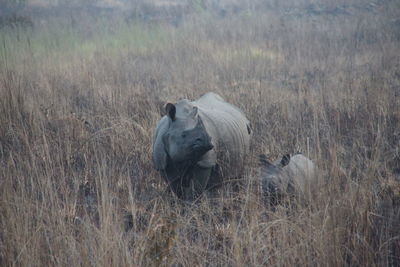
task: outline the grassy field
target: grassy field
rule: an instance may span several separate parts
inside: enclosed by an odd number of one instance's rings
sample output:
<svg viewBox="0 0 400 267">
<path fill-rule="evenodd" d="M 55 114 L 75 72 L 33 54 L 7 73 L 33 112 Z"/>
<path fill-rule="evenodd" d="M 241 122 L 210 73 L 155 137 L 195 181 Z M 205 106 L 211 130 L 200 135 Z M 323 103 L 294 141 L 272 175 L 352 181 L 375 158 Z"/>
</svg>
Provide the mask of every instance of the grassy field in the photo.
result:
<svg viewBox="0 0 400 267">
<path fill-rule="evenodd" d="M 0 29 L 0 265 L 9 266 L 272 266 L 400 266 L 400 23 L 398 17 L 400 6 L 395 0 L 364 5 L 361 1 L 351 1 L 349 5 L 336 6 L 321 0 L 321 5 L 305 5 L 306 1 L 287 1 L 289 7 L 277 4 L 258 12 L 256 8 L 236 12 L 215 14 L 202 9 L 187 17 L 178 25 L 160 21 L 129 21 L 119 18 L 69 23 L 54 20 L 27 28 L 4 27 Z M 169 190 L 151 163 L 152 134 L 164 103 L 182 98 L 194 99 L 209 91 L 215 92 L 242 109 L 252 123 L 254 133 L 249 161 L 237 191 L 229 183 L 221 188 L 216 197 L 204 197 L 192 204 L 179 201 Z M 257 180 L 258 154 L 265 153 L 274 158 L 301 150 L 315 161 L 320 170 L 321 186 L 308 206 L 292 202 L 272 208 L 263 200 Z"/>
</svg>

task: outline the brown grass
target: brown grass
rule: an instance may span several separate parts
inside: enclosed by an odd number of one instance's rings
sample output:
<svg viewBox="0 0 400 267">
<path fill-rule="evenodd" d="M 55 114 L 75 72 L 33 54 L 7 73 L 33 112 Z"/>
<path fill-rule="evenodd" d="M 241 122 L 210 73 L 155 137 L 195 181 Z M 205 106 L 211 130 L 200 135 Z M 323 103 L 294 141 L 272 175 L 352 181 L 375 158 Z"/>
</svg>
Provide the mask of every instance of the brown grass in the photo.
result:
<svg viewBox="0 0 400 267">
<path fill-rule="evenodd" d="M 142 266 L 256 266 L 265 265 L 298 266 L 314 265 L 331 266 L 398 266 L 400 262 L 400 150 L 400 33 L 393 22 L 399 10 L 397 4 L 390 2 L 377 7 L 375 13 L 354 8 L 356 15 L 338 14 L 307 15 L 300 5 L 294 14 L 274 11 L 257 14 L 242 13 L 221 18 L 206 14 L 193 15 L 178 27 L 161 24 L 136 26 L 139 37 L 117 34 L 132 25 L 112 24 L 103 36 L 85 36 L 81 29 L 68 29 L 81 39 L 63 46 L 61 35 L 54 35 L 49 46 L 41 50 L 42 42 L 31 38 L 47 29 L 34 29 L 13 43 L 4 37 L 0 73 L 0 265 L 9 266 L 121 266 L 125 265 Z M 160 117 L 159 110 L 164 102 L 186 97 L 192 99 L 212 90 L 242 109 L 253 124 L 254 134 L 250 159 L 239 190 L 231 190 L 231 185 L 221 188 L 217 198 L 205 197 L 193 204 L 183 203 L 171 194 L 151 163 L 152 131 Z M 298 150 L 310 154 L 321 170 L 322 186 L 309 206 L 283 205 L 272 209 L 262 199 L 257 182 L 257 154 L 267 153 L 274 157 Z M 13 45 L 22 47 L 14 54 Z"/>
</svg>

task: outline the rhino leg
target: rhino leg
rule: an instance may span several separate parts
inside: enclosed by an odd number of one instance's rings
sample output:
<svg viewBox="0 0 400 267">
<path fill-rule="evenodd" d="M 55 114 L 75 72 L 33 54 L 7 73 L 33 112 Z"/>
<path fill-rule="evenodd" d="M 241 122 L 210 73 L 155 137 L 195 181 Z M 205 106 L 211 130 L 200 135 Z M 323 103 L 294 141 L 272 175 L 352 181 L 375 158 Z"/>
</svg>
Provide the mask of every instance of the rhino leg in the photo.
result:
<svg viewBox="0 0 400 267">
<path fill-rule="evenodd" d="M 168 184 L 171 190 L 180 198 L 184 198 L 184 188 L 189 186 L 189 182 L 191 178 L 190 176 L 191 172 L 191 168 L 187 166 L 174 164 L 170 161 L 169 161 L 166 169 L 162 174 L 163 177 Z"/>
<path fill-rule="evenodd" d="M 186 180 L 187 180 L 187 177 L 176 176 L 174 177 L 168 176 L 164 176 L 165 179 L 169 185 L 171 190 L 176 194 L 178 198 L 183 199 L 185 199 L 186 192 L 185 188 L 187 188 L 186 184 L 188 184 Z"/>
<path fill-rule="evenodd" d="M 202 194 L 204 190 L 205 190 L 209 180 L 211 173 L 212 168 L 204 168 L 199 166 L 195 166 L 193 169 L 193 175 L 191 178 L 187 187 L 183 187 L 183 198 L 187 200 L 193 200 Z"/>
</svg>

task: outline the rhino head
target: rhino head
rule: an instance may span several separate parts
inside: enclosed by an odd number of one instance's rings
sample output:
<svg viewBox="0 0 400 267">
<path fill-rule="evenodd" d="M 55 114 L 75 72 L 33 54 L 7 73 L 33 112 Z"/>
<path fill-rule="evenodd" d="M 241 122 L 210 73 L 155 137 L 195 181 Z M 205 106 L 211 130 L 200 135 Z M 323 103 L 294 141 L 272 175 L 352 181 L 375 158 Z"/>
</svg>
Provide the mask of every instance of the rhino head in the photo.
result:
<svg viewBox="0 0 400 267">
<path fill-rule="evenodd" d="M 261 182 L 263 193 L 267 196 L 269 196 L 272 203 L 276 204 L 283 195 L 299 197 L 297 196 L 303 197 L 310 193 L 313 187 L 318 186 L 318 181 L 316 175 L 316 166 L 310 159 L 300 153 L 292 156 L 288 155 L 284 155 L 281 160 L 271 163 L 265 155 L 260 155 L 261 171 Z"/>
<path fill-rule="evenodd" d="M 153 160 L 158 170 L 166 169 L 167 159 L 175 163 L 189 163 L 194 164 L 206 153 L 213 148 L 211 140 L 198 113 L 198 108 L 193 106 L 187 107 L 177 115 L 177 109 L 174 104 L 168 103 L 165 108 L 168 123 L 165 124 L 165 128 L 160 132 L 155 143 Z"/>
<path fill-rule="evenodd" d="M 283 192 L 281 187 L 283 182 L 282 179 L 282 174 L 284 173 L 284 169 L 290 162 L 291 158 L 289 154 L 284 155 L 280 161 L 271 162 L 266 155 L 262 154 L 259 158 L 261 168 L 262 186 L 264 194 L 269 197 L 271 204 L 276 205 L 279 201 Z M 290 181 L 288 181 L 287 188 L 288 191 L 293 191 L 293 187 Z"/>
</svg>

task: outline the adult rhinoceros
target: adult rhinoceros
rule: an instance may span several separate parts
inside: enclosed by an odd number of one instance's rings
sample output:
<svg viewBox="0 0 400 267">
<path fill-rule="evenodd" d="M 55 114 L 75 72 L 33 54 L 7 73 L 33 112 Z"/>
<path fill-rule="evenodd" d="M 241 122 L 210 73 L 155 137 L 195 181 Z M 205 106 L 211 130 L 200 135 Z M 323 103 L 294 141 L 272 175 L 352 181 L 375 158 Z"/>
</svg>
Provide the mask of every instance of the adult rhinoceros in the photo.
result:
<svg viewBox="0 0 400 267">
<path fill-rule="evenodd" d="M 211 187 L 220 182 L 220 178 L 234 177 L 240 174 L 244 158 L 248 152 L 251 134 L 250 123 L 243 113 L 236 107 L 226 102 L 218 95 L 214 93 L 207 93 L 195 101 L 191 102 L 186 99 L 178 101 L 175 105 L 170 103 L 166 105 L 166 114 L 158 123 L 153 138 L 153 149 L 152 158 L 155 167 L 161 174 L 178 197 L 189 200 L 198 196 L 207 188 Z"/>
</svg>

